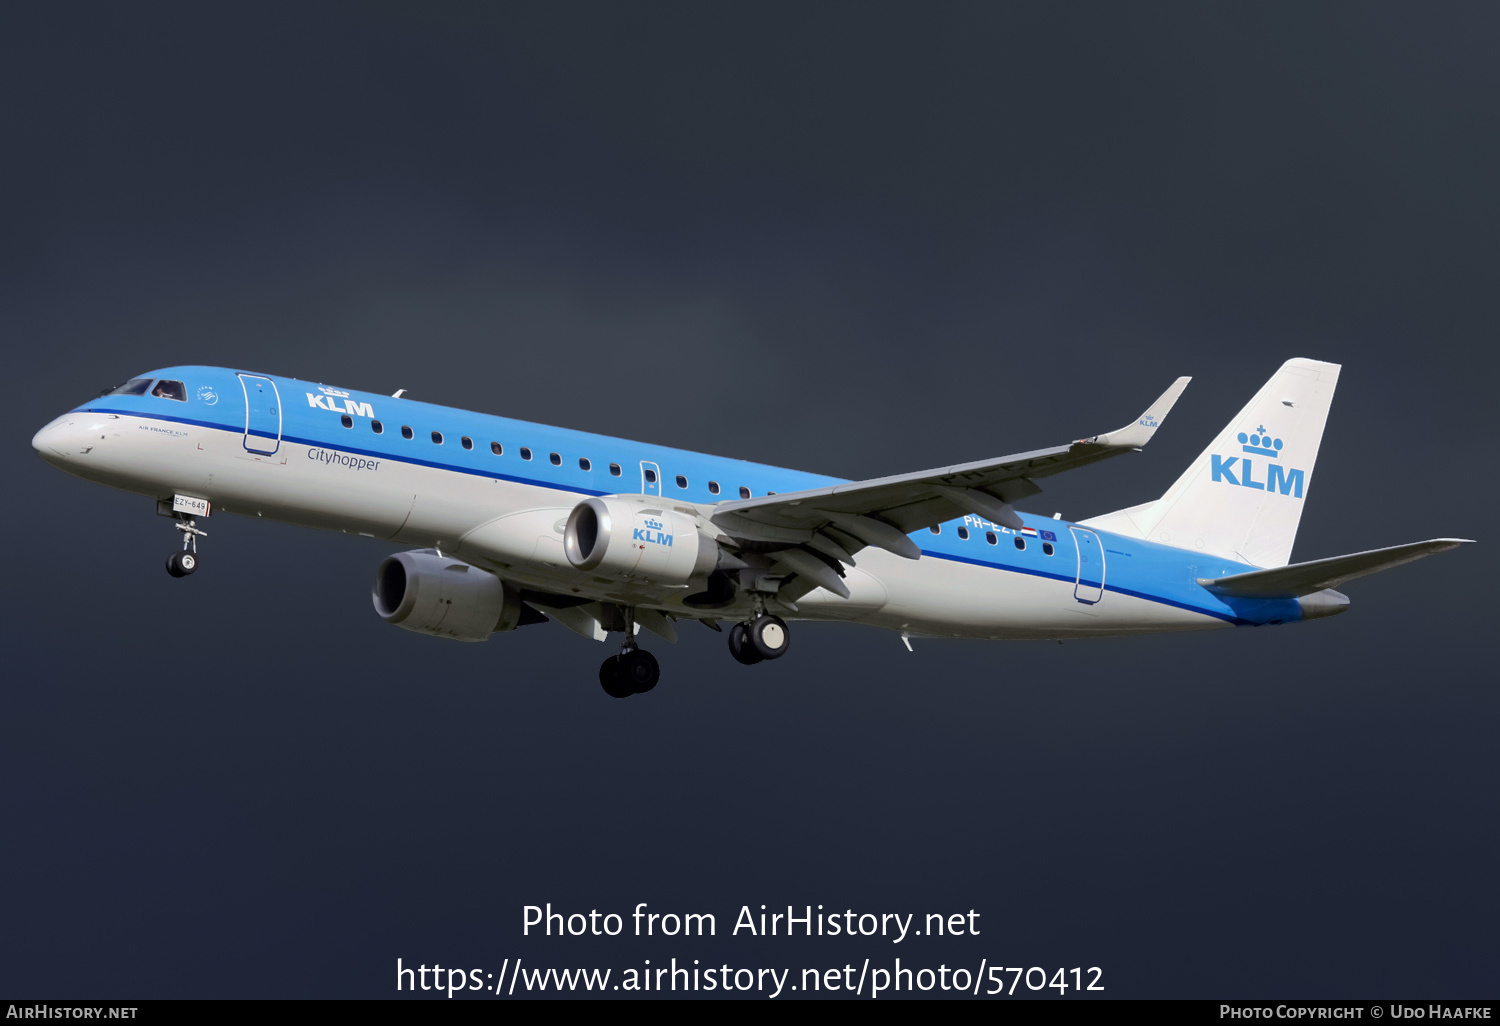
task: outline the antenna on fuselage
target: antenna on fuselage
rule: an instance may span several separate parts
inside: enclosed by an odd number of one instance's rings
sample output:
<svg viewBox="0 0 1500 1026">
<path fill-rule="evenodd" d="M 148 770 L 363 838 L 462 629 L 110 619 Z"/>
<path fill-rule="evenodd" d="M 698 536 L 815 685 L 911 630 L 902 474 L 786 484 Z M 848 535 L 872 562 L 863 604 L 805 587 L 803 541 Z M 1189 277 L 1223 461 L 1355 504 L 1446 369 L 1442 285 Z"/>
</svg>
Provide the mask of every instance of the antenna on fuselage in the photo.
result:
<svg viewBox="0 0 1500 1026">
<path fill-rule="evenodd" d="M 392 398 L 401 398 L 406 390 L 407 389 L 401 388 L 392 394 Z"/>
</svg>

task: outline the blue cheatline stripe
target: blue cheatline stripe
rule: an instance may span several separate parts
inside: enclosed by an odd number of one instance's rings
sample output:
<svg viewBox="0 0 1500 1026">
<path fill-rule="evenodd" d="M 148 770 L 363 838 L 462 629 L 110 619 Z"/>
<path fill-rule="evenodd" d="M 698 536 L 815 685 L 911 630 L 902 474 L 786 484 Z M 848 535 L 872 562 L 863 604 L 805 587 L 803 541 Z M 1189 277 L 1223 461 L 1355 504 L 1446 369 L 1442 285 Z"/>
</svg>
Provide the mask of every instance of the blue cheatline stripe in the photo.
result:
<svg viewBox="0 0 1500 1026">
<path fill-rule="evenodd" d="M 618 492 L 588 489 L 556 482 L 519 476 L 412 457 L 396 455 L 386 452 L 339 445 L 328 441 L 281 435 L 280 442 L 298 444 L 319 448 L 327 448 L 363 456 L 460 473 L 486 478 L 527 484 L 545 488 L 592 496 L 610 495 Z M 91 408 L 85 412 L 111 413 L 143 420 L 162 420 L 226 432 L 240 436 L 244 435 L 243 429 L 200 420 L 154 414 L 149 416 L 138 412 L 100 408 Z"/>
<path fill-rule="evenodd" d="M 237 434 L 243 434 L 243 429 L 238 427 L 230 428 L 220 424 L 188 418 L 176 417 L 160 414 L 145 415 L 139 411 L 124 410 L 105 408 L 89 408 L 82 412 L 95 413 L 105 413 L 145 420 L 158 420 L 230 431 Z"/>
<path fill-rule="evenodd" d="M 1104 590 L 1113 592 L 1217 618 L 1235 625 L 1253 626 L 1256 622 L 1243 619 L 1232 615 L 1148 593 L 1106 584 Z M 951 554 L 922 549 L 922 555 L 992 569 L 1059 581 L 1068 584 L 1076 583 L 1076 577 L 1063 575 L 1006 564 L 994 563 Z"/>
<path fill-rule="evenodd" d="M 282 435 L 281 441 L 315 447 L 325 447 L 353 454 L 498 480 L 502 480 L 583 495 L 600 496 L 618 493 L 587 489 L 561 483 L 466 467 L 459 465 L 395 455 L 386 452 L 337 445 L 331 442 Z M 1217 618 L 1235 625 L 1254 625 L 1254 621 L 1147 593 L 1106 584 L 1105 590 Z M 1075 583 L 1075 577 L 922 549 L 924 556 L 1059 581 L 1063 583 Z M 136 411 L 101 408 L 91 408 L 84 412 L 110 413 L 142 420 L 160 420 L 223 431 L 243 436 L 243 429 L 195 419 L 153 414 L 148 416 Z"/>
</svg>

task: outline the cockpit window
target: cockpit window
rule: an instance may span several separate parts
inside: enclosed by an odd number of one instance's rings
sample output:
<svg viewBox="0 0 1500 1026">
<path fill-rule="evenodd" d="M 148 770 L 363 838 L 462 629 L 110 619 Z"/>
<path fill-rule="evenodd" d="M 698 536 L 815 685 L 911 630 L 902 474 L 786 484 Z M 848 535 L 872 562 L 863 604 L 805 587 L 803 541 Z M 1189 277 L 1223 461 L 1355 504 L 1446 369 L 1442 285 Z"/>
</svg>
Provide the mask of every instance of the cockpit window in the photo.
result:
<svg viewBox="0 0 1500 1026">
<path fill-rule="evenodd" d="M 184 382 L 173 380 L 161 379 L 151 391 L 152 396 L 171 399 L 177 401 L 187 402 L 187 397 Z"/>
<path fill-rule="evenodd" d="M 102 393 L 100 395 L 144 395 L 153 380 L 149 378 L 135 378 Z"/>
</svg>

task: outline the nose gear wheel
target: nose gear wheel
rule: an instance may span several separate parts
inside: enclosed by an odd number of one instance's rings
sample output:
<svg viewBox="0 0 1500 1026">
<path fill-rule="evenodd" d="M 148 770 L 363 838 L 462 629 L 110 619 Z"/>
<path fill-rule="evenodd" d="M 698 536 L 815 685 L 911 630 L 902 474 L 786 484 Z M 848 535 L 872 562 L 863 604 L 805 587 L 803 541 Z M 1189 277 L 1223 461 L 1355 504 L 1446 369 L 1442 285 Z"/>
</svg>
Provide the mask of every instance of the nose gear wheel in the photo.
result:
<svg viewBox="0 0 1500 1026">
<path fill-rule="evenodd" d="M 175 528 L 182 532 L 183 540 L 182 550 L 171 554 L 166 561 L 167 572 L 175 578 L 185 577 L 196 571 L 198 565 L 197 538 L 206 536 L 206 532 L 198 528 L 193 517 L 180 516 Z"/>
</svg>

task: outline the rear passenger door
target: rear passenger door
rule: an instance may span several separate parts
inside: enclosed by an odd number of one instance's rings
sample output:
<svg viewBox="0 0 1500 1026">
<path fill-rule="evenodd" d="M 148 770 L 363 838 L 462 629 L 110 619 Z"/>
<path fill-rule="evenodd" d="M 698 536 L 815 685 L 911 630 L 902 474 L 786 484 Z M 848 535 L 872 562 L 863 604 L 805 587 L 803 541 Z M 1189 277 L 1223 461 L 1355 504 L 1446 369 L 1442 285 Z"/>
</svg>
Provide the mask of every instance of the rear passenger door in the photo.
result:
<svg viewBox="0 0 1500 1026">
<path fill-rule="evenodd" d="M 1097 534 L 1091 530 L 1076 526 L 1070 526 L 1077 550 L 1077 576 L 1075 584 L 1075 598 L 1081 603 L 1094 604 L 1101 600 L 1104 592 L 1105 568 L 1103 547 Z"/>
</svg>

